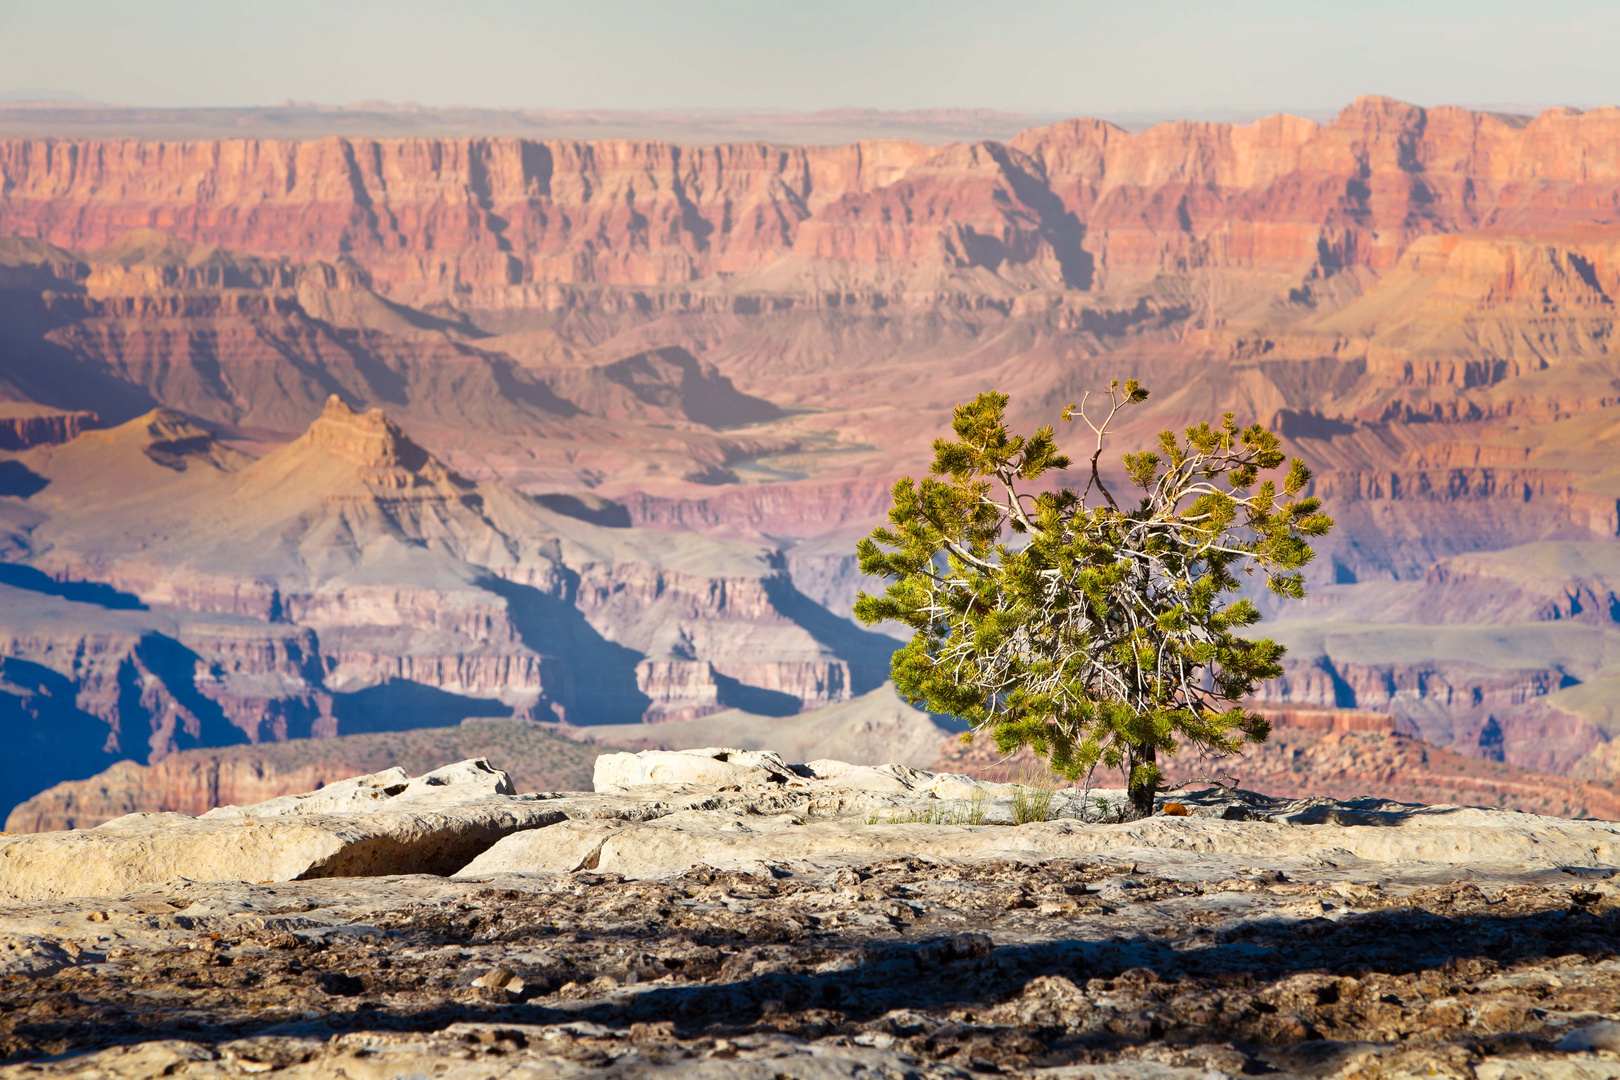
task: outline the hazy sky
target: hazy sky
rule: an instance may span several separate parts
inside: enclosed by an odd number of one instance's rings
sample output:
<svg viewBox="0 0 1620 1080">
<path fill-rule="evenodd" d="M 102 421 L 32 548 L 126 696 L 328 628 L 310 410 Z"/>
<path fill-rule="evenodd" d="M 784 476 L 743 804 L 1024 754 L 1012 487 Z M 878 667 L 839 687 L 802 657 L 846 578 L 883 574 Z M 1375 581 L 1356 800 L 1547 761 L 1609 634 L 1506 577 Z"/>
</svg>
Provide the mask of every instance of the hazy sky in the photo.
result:
<svg viewBox="0 0 1620 1080">
<path fill-rule="evenodd" d="M 1097 113 L 1336 109 L 1358 93 L 1380 93 L 1423 104 L 1600 104 L 1620 101 L 1620 4 L 1613 0 L 1550 2 L 1479 0 L 1145 0 L 996 2 L 951 0 L 461 0 L 427 3 L 412 0 L 0 0 L 0 94 L 69 92 L 94 100 L 128 104 L 193 106 L 384 100 L 440 105 L 638 108 L 686 107 L 815 109 L 850 105 L 889 108 L 980 106 Z"/>
</svg>

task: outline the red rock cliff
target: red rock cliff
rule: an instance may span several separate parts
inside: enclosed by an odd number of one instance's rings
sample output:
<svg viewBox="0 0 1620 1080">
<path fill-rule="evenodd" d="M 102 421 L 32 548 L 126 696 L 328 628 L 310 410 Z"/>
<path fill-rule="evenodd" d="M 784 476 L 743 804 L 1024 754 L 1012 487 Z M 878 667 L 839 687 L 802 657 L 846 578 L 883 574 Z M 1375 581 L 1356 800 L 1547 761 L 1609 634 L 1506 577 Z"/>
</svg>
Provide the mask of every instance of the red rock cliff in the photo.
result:
<svg viewBox="0 0 1620 1080">
<path fill-rule="evenodd" d="M 1134 135 L 1099 121 L 1076 120 L 1025 132 L 1007 144 L 989 142 L 932 148 L 902 141 L 799 148 L 753 144 L 691 148 L 651 142 L 534 142 L 515 139 L 325 139 L 305 142 L 254 140 L 192 142 L 11 140 L 0 145 L 0 231 L 74 248 L 97 249 L 142 226 L 247 252 L 330 258 L 346 252 L 367 266 L 381 285 L 404 293 L 498 288 L 531 283 L 675 284 L 759 270 L 785 258 L 834 265 L 828 274 L 783 278 L 800 287 L 894 278 L 917 265 L 1031 269 L 1052 283 L 1088 288 L 1102 277 L 1207 263 L 1264 268 L 1391 264 L 1415 235 L 1487 228 L 1540 232 L 1620 225 L 1620 109 L 1552 110 L 1530 120 L 1361 97 L 1328 126 L 1281 115 L 1247 126 L 1171 122 Z"/>
</svg>

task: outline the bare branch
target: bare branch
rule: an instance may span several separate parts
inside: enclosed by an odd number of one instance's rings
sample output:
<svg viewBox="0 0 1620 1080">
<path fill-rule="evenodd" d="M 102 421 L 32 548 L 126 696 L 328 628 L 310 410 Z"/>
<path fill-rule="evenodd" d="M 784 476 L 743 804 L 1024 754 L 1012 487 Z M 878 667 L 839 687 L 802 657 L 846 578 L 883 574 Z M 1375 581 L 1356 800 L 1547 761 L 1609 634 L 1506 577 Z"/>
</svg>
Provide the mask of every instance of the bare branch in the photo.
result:
<svg viewBox="0 0 1620 1080">
<path fill-rule="evenodd" d="M 1216 777 L 1192 777 L 1175 784 L 1162 787 L 1162 791 L 1177 791 L 1195 784 L 1210 784 L 1230 790 L 1238 790 L 1239 778 L 1223 773 Z"/>
</svg>

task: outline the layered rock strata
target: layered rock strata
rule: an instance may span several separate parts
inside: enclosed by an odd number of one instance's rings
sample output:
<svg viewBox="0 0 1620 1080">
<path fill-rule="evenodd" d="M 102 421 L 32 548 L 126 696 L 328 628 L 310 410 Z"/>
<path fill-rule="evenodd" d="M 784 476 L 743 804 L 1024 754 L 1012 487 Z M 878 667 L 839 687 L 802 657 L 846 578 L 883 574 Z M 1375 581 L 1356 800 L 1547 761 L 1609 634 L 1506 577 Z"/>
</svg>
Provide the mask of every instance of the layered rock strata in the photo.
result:
<svg viewBox="0 0 1620 1080">
<path fill-rule="evenodd" d="M 100 421 L 94 412 L 53 409 L 32 404 L 0 401 L 0 450 L 24 450 L 35 446 L 56 444 L 68 441 L 83 431 L 98 426 Z M 8 489 L 4 494 L 19 494 Z"/>
<path fill-rule="evenodd" d="M 1444 649 L 1370 658 L 1344 635 L 1322 653 L 1296 650 L 1282 700 L 1389 710 L 1432 744 L 1524 766 L 1609 776 L 1615 729 L 1549 700 L 1603 680 L 1605 652 L 1541 624 L 1615 625 L 1602 576 L 1523 578 L 1469 559 L 1504 547 L 1613 545 L 1620 524 L 1613 458 L 1615 246 L 1612 109 L 1519 118 L 1361 98 L 1329 125 L 1276 116 L 1252 125 L 1167 124 L 1133 135 L 1096 121 L 1065 121 L 1005 140 L 930 147 L 889 141 L 820 148 L 510 139 L 212 140 L 190 143 L 11 140 L 1 152 L 0 258 L 0 397 L 126 421 L 168 406 L 259 453 L 310 430 L 332 393 L 360 411 L 380 406 L 451 474 L 540 494 L 572 520 L 740 536 L 786 553 L 739 573 L 697 572 L 653 556 L 525 561 L 516 576 L 473 558 L 509 591 L 496 602 L 437 576 L 313 587 L 248 565 L 235 534 L 209 568 L 59 541 L 47 559 L 32 515 L 72 484 L 18 453 L 0 464 L 0 551 L 71 580 L 113 581 L 149 604 L 291 616 L 318 635 L 323 678 L 280 712 L 246 670 L 228 723 L 270 731 L 344 730 L 347 696 L 401 683 L 567 720 L 692 719 L 727 705 L 770 714 L 836 701 L 876 684 L 882 646 L 832 622 L 863 584 L 850 556 L 853 539 L 882 516 L 893 479 L 921 471 L 955 404 L 992 385 L 1013 395 L 1013 419 L 1027 429 L 1114 378 L 1140 377 L 1155 394 L 1120 434 L 1120 451 L 1225 411 L 1270 426 L 1309 463 L 1338 526 L 1311 570 L 1318 595 L 1372 623 L 1470 621 L 1515 641 L 1486 664 Z M 467 489 L 387 488 L 389 464 L 372 490 L 345 486 L 317 516 L 338 531 L 399 517 L 411 539 L 429 490 L 455 505 Z M 529 632 L 560 599 L 627 654 L 593 645 L 590 663 Z M 170 477 L 203 469 L 172 416 L 140 452 Z M 184 730 L 141 702 L 130 694 L 131 729 Z M 579 716 L 578 701 L 607 702 L 611 716 Z"/>
<path fill-rule="evenodd" d="M 13 601 L 0 610 L 0 649 L 21 726 L 59 712 L 78 728 L 93 717 L 107 727 L 48 764 L 40 785 L 97 771 L 104 753 L 157 760 L 182 747 L 453 723 L 469 716 L 517 716 L 585 724 L 698 715 L 740 705 L 782 715 L 845 700 L 880 683 L 888 639 L 855 631 L 797 593 L 775 552 L 762 546 L 694 536 L 678 538 L 587 522 L 499 484 L 469 480 L 445 466 L 378 410 L 359 414 L 334 396 L 304 436 L 255 459 L 178 414 L 161 411 L 16 458 L 44 488 L 0 509 L 0 522 L 15 523 L 0 589 Z"/>
<path fill-rule="evenodd" d="M 838 147 L 725 146 L 689 148 L 653 142 L 580 142 L 507 139 L 325 139 L 302 142 L 248 140 L 181 143 L 8 140 L 0 144 L 0 229 L 73 249 L 103 248 L 136 227 L 160 225 L 183 239 L 255 252 L 318 257 L 349 253 L 400 294 L 470 291 L 524 293 L 552 282 L 668 285 L 759 270 L 785 258 L 838 266 L 857 281 L 902 280 L 919 264 L 1008 269 L 1085 289 L 1099 279 L 1150 275 L 1177 262 L 1278 269 L 1388 267 L 1416 235 L 1483 228 L 1552 231 L 1595 222 L 1620 177 L 1608 150 L 1617 122 L 1612 110 L 1551 110 L 1530 121 L 1454 109 L 1422 109 L 1381 98 L 1361 98 L 1329 125 L 1279 115 L 1253 125 L 1163 124 L 1136 136 L 1101 121 L 1077 120 L 1028 131 L 1011 140 L 934 147 L 881 141 Z"/>
</svg>

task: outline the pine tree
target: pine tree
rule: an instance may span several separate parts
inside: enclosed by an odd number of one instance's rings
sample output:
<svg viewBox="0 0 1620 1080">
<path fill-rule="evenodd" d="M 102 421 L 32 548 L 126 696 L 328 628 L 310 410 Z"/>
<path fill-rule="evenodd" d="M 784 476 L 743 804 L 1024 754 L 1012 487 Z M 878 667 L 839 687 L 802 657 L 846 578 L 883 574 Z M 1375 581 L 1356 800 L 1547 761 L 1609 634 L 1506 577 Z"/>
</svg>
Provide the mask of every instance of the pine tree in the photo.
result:
<svg viewBox="0 0 1620 1080">
<path fill-rule="evenodd" d="M 1049 425 L 1026 437 L 1010 433 L 1004 419 L 1008 396 L 991 391 L 954 410 L 954 439 L 936 439 L 931 477 L 895 483 L 889 527 L 877 529 L 857 546 L 862 572 L 891 581 L 882 597 L 860 594 L 853 610 L 862 622 L 898 621 L 916 632 L 892 660 L 893 681 L 908 699 L 969 721 L 972 735 L 989 734 L 1004 755 L 1027 746 L 1072 781 L 1102 766 L 1124 771 L 1135 815 L 1149 815 L 1164 777 L 1158 761 L 1176 752 L 1179 738 L 1210 755 L 1228 755 L 1269 736 L 1269 722 L 1240 705 L 1265 680 L 1281 675 L 1282 645 L 1238 634 L 1261 617 L 1252 601 L 1232 597 L 1244 576 L 1260 573 L 1273 593 L 1302 599 L 1311 539 L 1333 528 L 1316 498 L 1302 495 L 1312 474 L 1295 458 L 1278 484 L 1259 475 L 1284 465 L 1278 438 L 1258 425 L 1240 430 L 1229 412 L 1218 427 L 1205 423 L 1159 436 L 1159 449 L 1122 455 L 1126 473 L 1140 498 L 1121 504 L 1102 477 L 1099 464 L 1115 418 L 1149 396 L 1134 380 L 1108 385 L 1106 417 L 1088 418 L 1085 402 L 1062 410 L 1065 424 L 1078 416 L 1096 436 L 1086 486 L 1031 493 L 1037 478 L 1070 465 Z"/>
</svg>

